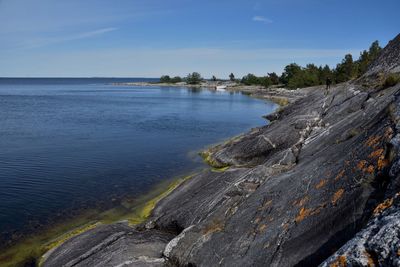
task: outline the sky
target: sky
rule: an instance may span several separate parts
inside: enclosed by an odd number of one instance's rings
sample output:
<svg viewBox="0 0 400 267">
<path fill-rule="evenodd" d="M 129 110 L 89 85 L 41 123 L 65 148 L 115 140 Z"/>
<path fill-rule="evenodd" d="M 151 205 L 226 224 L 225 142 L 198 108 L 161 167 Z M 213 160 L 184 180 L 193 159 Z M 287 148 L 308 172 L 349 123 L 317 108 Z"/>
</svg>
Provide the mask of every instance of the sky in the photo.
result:
<svg viewBox="0 0 400 267">
<path fill-rule="evenodd" d="M 190 72 L 197 71 L 207 78 L 213 75 L 225 79 L 232 72 L 239 78 L 248 73 L 263 75 L 269 72 L 281 73 L 285 65 L 295 62 L 301 65 L 309 63 L 335 65 L 348 53 L 352 53 L 355 58 L 376 39 L 383 46 L 400 33 L 399 0 L 201 0 L 0 0 L 0 77 L 159 77 L 164 74 L 185 76 Z"/>
</svg>

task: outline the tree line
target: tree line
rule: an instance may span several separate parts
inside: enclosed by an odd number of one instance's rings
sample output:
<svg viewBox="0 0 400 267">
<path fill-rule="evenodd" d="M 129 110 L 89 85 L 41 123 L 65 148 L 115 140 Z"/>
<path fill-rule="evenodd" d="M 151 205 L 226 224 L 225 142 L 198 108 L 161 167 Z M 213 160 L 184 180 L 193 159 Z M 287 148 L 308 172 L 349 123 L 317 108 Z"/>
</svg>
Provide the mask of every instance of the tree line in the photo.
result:
<svg viewBox="0 0 400 267">
<path fill-rule="evenodd" d="M 285 67 L 283 72 L 280 76 L 273 72 L 261 77 L 250 73 L 245 76 L 239 81 L 232 72 L 229 76 L 229 80 L 239 82 L 245 85 L 258 85 L 266 87 L 274 85 L 281 85 L 288 88 L 294 89 L 325 84 L 326 80 L 329 79 L 335 83 L 345 82 L 362 76 L 367 70 L 369 64 L 377 58 L 382 49 L 377 40 L 371 44 L 368 50 L 362 51 L 358 59 L 354 60 L 351 54 L 345 55 L 342 61 L 336 65 L 336 67 L 331 69 L 328 65 L 322 66 L 317 66 L 314 64 L 308 64 L 304 67 L 293 62 Z M 174 83 L 185 82 L 189 84 L 199 84 L 203 79 L 198 72 L 194 72 L 183 78 L 177 76 L 172 78 L 166 74 L 160 78 L 160 82 L 165 83 Z M 211 79 L 213 81 L 217 81 L 217 79 L 214 75 Z"/>
<path fill-rule="evenodd" d="M 329 77 L 334 83 L 342 83 L 362 76 L 367 71 L 368 65 L 376 59 L 382 49 L 380 46 L 378 41 L 374 41 L 371 45 L 369 49 L 361 52 L 358 60 L 353 60 L 352 54 L 347 54 L 340 63 L 336 64 L 336 68 L 331 69 L 328 65 L 322 66 L 317 66 L 314 64 L 307 64 L 304 68 L 296 63 L 292 63 L 286 66 L 281 76 L 279 76 L 275 73 L 268 73 L 266 76 L 258 77 L 252 74 L 248 74 L 242 78 L 241 83 L 248 85 L 261 85 L 267 87 L 273 85 L 281 84 L 288 88 L 292 89 L 320 85 L 324 84 Z"/>
</svg>

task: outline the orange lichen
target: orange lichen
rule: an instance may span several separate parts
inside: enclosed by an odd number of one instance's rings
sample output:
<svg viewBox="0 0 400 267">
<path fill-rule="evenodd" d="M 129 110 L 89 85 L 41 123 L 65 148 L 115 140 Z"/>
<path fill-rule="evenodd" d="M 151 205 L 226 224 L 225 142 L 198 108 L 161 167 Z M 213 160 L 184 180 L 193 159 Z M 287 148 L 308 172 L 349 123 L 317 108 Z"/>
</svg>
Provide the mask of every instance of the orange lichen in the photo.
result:
<svg viewBox="0 0 400 267">
<path fill-rule="evenodd" d="M 265 232 L 265 231 L 267 227 L 267 225 L 263 224 L 259 226 L 258 229 L 259 232 Z"/>
<path fill-rule="evenodd" d="M 312 211 L 311 209 L 308 209 L 304 207 L 300 209 L 299 213 L 295 219 L 295 220 L 298 224 L 300 222 L 310 215 Z"/>
<path fill-rule="evenodd" d="M 377 150 L 376 150 L 371 153 L 368 157 L 371 158 L 377 158 L 383 155 L 384 151 L 384 149 L 382 148 Z"/>
<path fill-rule="evenodd" d="M 328 180 L 324 179 L 320 181 L 315 187 L 316 189 L 320 189 L 326 185 L 327 181 Z"/>
<path fill-rule="evenodd" d="M 346 256 L 342 255 L 338 257 L 334 262 L 330 264 L 330 267 L 347 267 L 347 261 Z"/>
<path fill-rule="evenodd" d="M 301 199 L 298 199 L 293 202 L 292 204 L 296 206 L 303 206 L 308 202 L 309 198 L 310 197 L 306 196 Z"/>
<path fill-rule="evenodd" d="M 364 254 L 367 258 L 367 265 L 368 267 L 372 267 L 375 266 L 374 260 L 373 259 L 371 255 L 366 251 L 364 251 Z"/>
<path fill-rule="evenodd" d="M 367 168 L 366 169 L 365 171 L 371 174 L 374 173 L 375 168 L 373 167 L 375 166 L 371 165 Z"/>
<path fill-rule="evenodd" d="M 391 198 L 384 201 L 384 202 L 380 204 L 375 208 L 373 213 L 375 214 L 373 215 L 377 215 L 384 211 L 386 209 L 392 206 L 394 200 L 395 199 Z"/>
<path fill-rule="evenodd" d="M 335 178 L 335 181 L 337 181 L 343 177 L 345 173 L 345 170 L 343 170 L 339 172 Z"/>
<path fill-rule="evenodd" d="M 366 144 L 367 145 L 365 146 L 374 147 L 379 143 L 381 138 L 378 136 L 372 136 L 366 141 L 365 145 Z"/>
<path fill-rule="evenodd" d="M 387 159 L 386 160 L 382 154 L 381 158 L 380 156 L 377 163 L 378 170 L 382 170 L 384 168 L 389 165 L 389 161 Z"/>
<path fill-rule="evenodd" d="M 310 197 L 306 196 L 300 200 L 298 204 L 298 206 L 303 206 L 307 203 L 305 202 L 308 202 L 309 198 Z"/>
<path fill-rule="evenodd" d="M 384 135 L 385 138 L 387 139 L 391 139 L 393 136 L 393 129 L 390 127 L 388 127 L 385 132 Z"/>
<path fill-rule="evenodd" d="M 212 222 L 203 229 L 203 232 L 205 235 L 210 234 L 217 232 L 220 232 L 224 230 L 224 226 L 225 226 L 223 222 L 218 220 L 215 220 Z"/>
<path fill-rule="evenodd" d="M 362 160 L 357 164 L 357 168 L 360 170 L 363 170 L 367 164 L 367 161 L 366 160 Z"/>
<path fill-rule="evenodd" d="M 338 201 L 342 196 L 344 192 L 344 189 L 339 189 L 333 196 L 331 202 L 333 205 L 337 205 L 336 204 Z"/>
<path fill-rule="evenodd" d="M 290 224 L 288 223 L 286 223 L 282 225 L 282 227 L 286 232 L 289 228 Z"/>
<path fill-rule="evenodd" d="M 265 201 L 262 206 L 257 209 L 259 210 L 264 210 L 272 204 L 272 200 L 268 200 L 270 201 Z"/>
<path fill-rule="evenodd" d="M 326 207 L 327 203 L 322 203 L 322 204 L 317 207 L 317 208 L 312 211 L 310 215 L 316 215 L 320 213 L 322 209 Z"/>
</svg>

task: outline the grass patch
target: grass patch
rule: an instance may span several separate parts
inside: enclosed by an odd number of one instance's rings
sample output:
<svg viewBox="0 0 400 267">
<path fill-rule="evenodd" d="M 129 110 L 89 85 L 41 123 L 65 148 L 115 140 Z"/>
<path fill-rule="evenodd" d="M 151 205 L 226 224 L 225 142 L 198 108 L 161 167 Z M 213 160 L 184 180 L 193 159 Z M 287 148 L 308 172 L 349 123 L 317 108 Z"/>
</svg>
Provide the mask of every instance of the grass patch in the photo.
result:
<svg viewBox="0 0 400 267">
<path fill-rule="evenodd" d="M 382 86 L 383 88 L 384 89 L 395 86 L 396 85 L 400 82 L 400 74 L 389 74 L 385 79 Z"/>
<path fill-rule="evenodd" d="M 280 106 L 285 106 L 289 104 L 289 102 L 288 98 L 284 97 L 276 97 L 272 96 L 267 98 L 269 99 L 273 102 L 279 105 Z"/>
</svg>

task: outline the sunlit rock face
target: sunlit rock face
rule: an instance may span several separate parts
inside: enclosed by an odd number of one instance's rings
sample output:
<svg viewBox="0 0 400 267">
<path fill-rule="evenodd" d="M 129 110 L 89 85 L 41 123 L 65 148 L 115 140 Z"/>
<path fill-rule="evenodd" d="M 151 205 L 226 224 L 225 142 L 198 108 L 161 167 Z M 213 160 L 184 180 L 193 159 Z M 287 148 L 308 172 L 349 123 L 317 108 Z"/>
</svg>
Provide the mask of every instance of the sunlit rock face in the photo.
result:
<svg viewBox="0 0 400 267">
<path fill-rule="evenodd" d="M 398 96 L 400 84 L 385 88 L 365 85 L 364 80 L 346 83 L 333 87 L 327 95 L 319 88 L 301 90 L 302 96 L 272 116 L 274 120 L 270 125 L 256 129 L 230 141 L 212 148 L 204 153 L 208 162 L 218 168 L 230 167 L 221 172 L 208 170 L 195 175 L 158 203 L 147 222 L 131 231 L 121 226 L 109 229 L 100 239 L 98 229 L 92 230 L 65 243 L 48 256 L 44 266 L 73 266 L 86 266 L 85 261 L 97 266 L 107 266 L 111 249 L 113 263 L 128 266 L 316 266 L 320 264 L 324 266 L 399 265 L 399 204 L 398 196 L 400 181 L 399 144 L 400 100 Z M 396 37 L 383 51 L 377 61 L 371 66 L 370 74 L 383 70 L 391 72 L 399 68 L 400 37 Z M 120 235 L 118 241 L 108 243 L 104 241 Z M 133 261 L 147 259 L 146 265 Z M 112 250 L 116 243 L 120 245 L 117 250 Z"/>
</svg>

